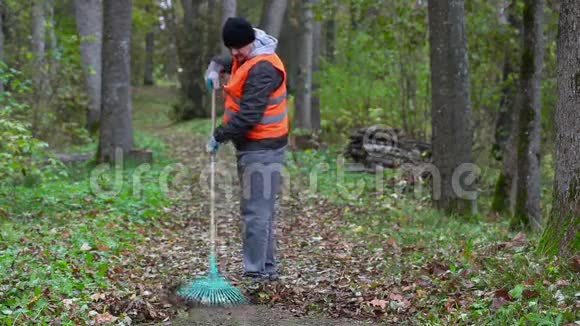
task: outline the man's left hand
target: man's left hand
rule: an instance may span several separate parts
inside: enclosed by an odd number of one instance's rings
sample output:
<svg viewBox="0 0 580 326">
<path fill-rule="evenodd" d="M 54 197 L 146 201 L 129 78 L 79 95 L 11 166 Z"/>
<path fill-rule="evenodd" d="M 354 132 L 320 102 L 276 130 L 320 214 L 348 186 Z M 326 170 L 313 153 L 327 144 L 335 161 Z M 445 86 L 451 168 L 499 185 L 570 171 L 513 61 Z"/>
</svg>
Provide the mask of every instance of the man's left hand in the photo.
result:
<svg viewBox="0 0 580 326">
<path fill-rule="evenodd" d="M 217 151 L 219 147 L 219 142 L 216 141 L 214 136 L 211 136 L 209 140 L 206 145 L 206 151 L 211 154 L 215 154 Z"/>
</svg>

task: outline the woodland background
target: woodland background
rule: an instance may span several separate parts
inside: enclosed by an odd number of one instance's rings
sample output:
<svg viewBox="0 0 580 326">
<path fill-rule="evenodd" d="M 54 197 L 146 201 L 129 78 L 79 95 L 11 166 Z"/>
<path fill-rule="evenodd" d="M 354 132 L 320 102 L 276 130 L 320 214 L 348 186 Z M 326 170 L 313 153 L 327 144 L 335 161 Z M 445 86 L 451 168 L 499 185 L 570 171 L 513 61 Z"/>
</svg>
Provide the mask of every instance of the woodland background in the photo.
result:
<svg viewBox="0 0 580 326">
<path fill-rule="evenodd" d="M 202 78 L 212 56 L 227 51 L 221 44 L 221 24 L 227 16 L 240 15 L 279 39 L 278 52 L 286 66 L 292 119 L 289 170 L 296 182 L 286 206 L 301 206 L 302 211 L 288 211 L 297 218 L 281 223 L 284 230 L 300 225 L 300 216 L 316 215 L 314 229 L 327 241 L 325 250 L 317 251 L 318 234 L 302 234 L 305 239 L 281 238 L 287 256 L 299 258 L 288 269 L 290 290 L 274 286 L 252 293 L 255 302 L 295 309 L 302 314 L 323 313 L 327 316 L 427 324 L 491 323 L 556 325 L 577 322 L 578 298 L 580 187 L 580 112 L 578 92 L 580 64 L 577 35 L 580 4 L 573 0 L 414 0 L 270 0 L 258 1 L 238 0 L 0 0 L 0 260 L 0 319 L 8 324 L 56 321 L 62 323 L 159 321 L 181 315 L 185 308 L 171 301 L 169 276 L 191 274 L 204 264 L 187 267 L 187 254 L 171 253 L 180 268 L 160 267 L 152 257 L 168 247 L 164 243 L 153 249 L 146 241 L 179 242 L 191 228 L 192 206 L 204 207 L 200 188 L 192 198 L 172 197 L 156 182 L 167 166 L 179 162 L 190 165 L 193 177 L 183 184 L 189 191 L 206 155 L 203 150 L 209 127 L 210 95 Z M 362 158 L 347 155 L 357 132 L 369 135 L 369 126 L 380 126 L 389 134 L 419 145 L 419 160 L 406 158 L 378 170 L 367 161 L 369 150 L 363 148 Z M 122 176 L 126 182 L 109 197 L 94 194 L 94 182 L 109 190 L 114 171 L 93 179 L 95 167 L 121 160 L 125 158 Z M 347 276 L 320 281 L 299 275 L 301 262 L 315 260 L 315 271 L 339 268 L 322 265 L 338 260 Z M 420 169 L 423 163 L 432 163 L 441 174 L 441 197 L 434 198 L 432 179 L 417 170 L 409 175 L 400 171 L 404 162 Z M 451 175 L 461 163 L 474 164 L 460 183 L 477 195 L 462 197 L 452 191 Z M 315 192 L 300 198 L 313 171 L 323 165 Z M 337 238 L 362 250 L 336 255 Z M 147 180 L 136 197 L 130 181 L 138 172 Z M 369 261 L 377 263 L 365 272 L 347 267 Z M 377 194 L 376 175 L 385 180 L 385 190 Z M 308 286 L 326 288 L 317 294 L 304 294 Z M 381 155 L 392 151 L 377 139 Z M 421 184 L 431 190 L 417 194 L 414 190 Z M 343 194 L 362 189 L 355 198 Z M 353 170 L 362 163 L 366 172 Z M 129 269 L 135 278 L 126 279 Z"/>
</svg>

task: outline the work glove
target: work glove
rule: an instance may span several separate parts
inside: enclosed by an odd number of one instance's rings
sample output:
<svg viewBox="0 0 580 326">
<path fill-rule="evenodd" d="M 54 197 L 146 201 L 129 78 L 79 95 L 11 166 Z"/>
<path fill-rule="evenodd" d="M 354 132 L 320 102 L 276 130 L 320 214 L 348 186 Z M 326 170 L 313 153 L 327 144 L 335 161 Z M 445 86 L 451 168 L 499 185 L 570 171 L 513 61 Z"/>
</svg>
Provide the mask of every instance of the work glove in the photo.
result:
<svg viewBox="0 0 580 326">
<path fill-rule="evenodd" d="M 216 90 L 220 88 L 219 74 L 217 72 L 213 71 L 210 71 L 206 77 L 206 85 L 208 90 L 210 91 L 214 89 L 216 89 Z"/>
<path fill-rule="evenodd" d="M 220 88 L 220 78 L 219 76 L 220 72 L 223 68 L 221 65 L 214 61 L 211 61 L 206 71 L 205 77 L 206 85 L 209 91 Z"/>
<path fill-rule="evenodd" d="M 219 147 L 219 142 L 217 142 L 214 136 L 211 136 L 206 146 L 206 151 L 211 154 L 215 154 L 217 151 Z"/>
</svg>

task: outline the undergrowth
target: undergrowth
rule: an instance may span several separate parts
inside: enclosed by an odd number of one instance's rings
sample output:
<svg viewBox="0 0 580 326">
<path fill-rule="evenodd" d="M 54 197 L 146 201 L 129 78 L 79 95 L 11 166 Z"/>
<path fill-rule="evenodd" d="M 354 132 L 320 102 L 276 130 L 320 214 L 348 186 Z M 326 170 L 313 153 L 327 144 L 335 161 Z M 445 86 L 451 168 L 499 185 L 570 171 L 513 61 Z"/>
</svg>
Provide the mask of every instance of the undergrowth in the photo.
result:
<svg viewBox="0 0 580 326">
<path fill-rule="evenodd" d="M 540 235 L 509 232 L 509 218 L 486 213 L 491 192 L 480 191 L 480 213 L 471 217 L 448 216 L 430 207 L 428 187 L 420 189 L 393 170 L 387 169 L 379 173 L 349 172 L 354 164 L 341 161 L 340 149 L 332 147 L 325 150 L 292 152 L 289 156 L 289 168 L 293 180 L 305 199 L 326 198 L 344 207 L 341 219 L 346 222 L 343 231 L 346 236 L 364 238 L 370 248 L 379 248 L 386 245 L 397 249 L 395 255 L 385 255 L 384 278 L 394 278 L 407 285 L 406 292 L 414 307 L 411 319 L 414 323 L 425 325 L 473 324 L 506 325 L 563 325 L 577 320 L 578 277 L 565 262 L 536 254 L 536 246 Z M 485 174 L 480 186 L 483 190 L 493 185 L 494 174 Z M 550 194 L 550 184 L 546 184 L 542 193 Z M 314 175 L 316 187 L 311 186 Z"/>
</svg>

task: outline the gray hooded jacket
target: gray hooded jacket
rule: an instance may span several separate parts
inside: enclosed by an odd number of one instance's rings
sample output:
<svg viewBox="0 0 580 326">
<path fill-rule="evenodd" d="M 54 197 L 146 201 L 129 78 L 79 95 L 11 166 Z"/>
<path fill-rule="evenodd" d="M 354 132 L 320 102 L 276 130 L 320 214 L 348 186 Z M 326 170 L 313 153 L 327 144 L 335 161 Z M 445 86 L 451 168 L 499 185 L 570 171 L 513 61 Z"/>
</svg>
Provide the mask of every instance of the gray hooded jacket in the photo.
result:
<svg viewBox="0 0 580 326">
<path fill-rule="evenodd" d="M 214 133 L 215 140 L 221 143 L 231 140 L 238 151 L 273 149 L 278 149 L 287 145 L 287 135 L 281 137 L 257 140 L 246 139 L 245 135 L 260 122 L 267 106 L 269 95 L 279 87 L 283 81 L 283 74 L 268 61 L 260 61 L 253 66 L 249 72 L 248 76 L 243 88 L 239 111 L 230 119 L 226 125 L 219 126 Z M 278 42 L 276 38 L 267 34 L 262 30 L 255 28 L 256 38 L 252 45 L 252 49 L 249 56 L 251 58 L 258 55 L 263 54 L 275 53 L 276 47 Z M 222 55 L 211 59 L 223 67 L 224 72 L 231 73 L 232 59 L 231 55 Z"/>
</svg>

